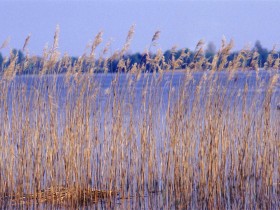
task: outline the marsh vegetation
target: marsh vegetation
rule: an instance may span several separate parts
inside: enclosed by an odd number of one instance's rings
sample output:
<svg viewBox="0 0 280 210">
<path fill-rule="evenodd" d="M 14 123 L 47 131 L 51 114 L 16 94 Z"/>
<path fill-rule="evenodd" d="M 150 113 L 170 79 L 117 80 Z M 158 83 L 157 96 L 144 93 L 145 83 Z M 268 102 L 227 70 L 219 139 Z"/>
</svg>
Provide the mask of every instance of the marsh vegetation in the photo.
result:
<svg viewBox="0 0 280 210">
<path fill-rule="evenodd" d="M 188 55 L 183 52 L 177 59 L 164 60 L 160 49 L 153 58 L 147 51 L 145 61 L 136 65 L 123 58 L 129 47 L 134 31 L 133 26 L 129 32 L 123 49 L 109 56 L 105 56 L 108 51 L 108 44 L 98 57 L 96 51 L 102 40 L 102 33 L 98 34 L 92 44 L 89 53 L 82 56 L 73 64 L 69 65 L 69 55 L 59 56 L 57 29 L 52 47 L 45 50 L 40 65 L 41 71 L 36 75 L 19 75 L 24 66 L 33 58 L 26 59 L 25 63 L 17 63 L 17 55 L 11 54 L 1 76 L 0 84 L 0 208 L 74 208 L 88 206 L 95 208 L 121 208 L 136 209 L 140 208 L 175 209 L 276 209 L 280 207 L 280 113 L 276 106 L 280 102 L 279 72 L 279 58 L 272 54 L 266 62 L 267 70 L 259 69 L 258 62 L 258 53 L 241 50 L 232 63 L 226 60 L 233 45 L 232 41 L 228 43 L 224 40 L 220 49 L 210 62 L 204 57 L 203 42 L 199 42 L 195 50 L 196 54 L 189 65 L 178 71 L 182 62 Z M 114 74 L 107 73 L 107 68 L 113 56 L 118 58 L 118 72 Z M 156 32 L 150 45 L 154 47 L 160 32 Z M 22 51 L 27 52 L 28 37 Z M 154 70 L 146 73 L 146 65 Z M 64 69 L 62 74 L 57 73 L 57 69 Z M 101 69 L 105 72 L 96 74 Z"/>
</svg>

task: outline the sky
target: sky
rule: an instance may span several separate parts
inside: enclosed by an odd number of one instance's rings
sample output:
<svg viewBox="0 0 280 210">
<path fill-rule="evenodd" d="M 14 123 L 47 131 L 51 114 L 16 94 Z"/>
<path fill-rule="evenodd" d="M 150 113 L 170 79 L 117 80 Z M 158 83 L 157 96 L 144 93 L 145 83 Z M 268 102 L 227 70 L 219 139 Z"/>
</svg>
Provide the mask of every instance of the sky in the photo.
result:
<svg viewBox="0 0 280 210">
<path fill-rule="evenodd" d="M 141 0 L 81 1 L 67 0 L 48 1 L 40 0 L 34 1 L 28 0 L 8 1 L 0 0 L 0 21 L 1 25 L 0 36 L 0 45 L 10 36 L 10 44 L 2 53 L 13 48 L 21 49 L 27 36 L 31 34 L 30 42 L 28 48 L 30 54 L 42 55 L 44 46 L 52 44 L 56 25 L 60 26 L 59 49 L 62 54 L 67 53 L 73 56 L 79 56 L 86 52 L 87 47 L 99 31 L 103 31 L 103 42 L 100 49 L 110 40 L 112 40 L 111 53 L 117 49 L 121 49 L 125 41 L 129 28 L 135 23 L 135 34 L 131 46 L 130 52 L 142 52 L 149 47 L 152 38 L 155 31 L 160 30 L 161 32 L 157 47 L 165 51 L 175 45 L 179 48 L 187 48 L 194 49 L 197 42 L 202 39 L 207 43 L 211 41 L 219 48 L 223 35 L 228 41 L 233 38 L 236 51 L 248 45 L 252 47 L 256 40 L 260 40 L 263 46 L 270 49 L 276 44 L 280 49 L 280 1 L 238 0 L 203 0 L 196 1 L 182 0 L 147 1 Z"/>
</svg>

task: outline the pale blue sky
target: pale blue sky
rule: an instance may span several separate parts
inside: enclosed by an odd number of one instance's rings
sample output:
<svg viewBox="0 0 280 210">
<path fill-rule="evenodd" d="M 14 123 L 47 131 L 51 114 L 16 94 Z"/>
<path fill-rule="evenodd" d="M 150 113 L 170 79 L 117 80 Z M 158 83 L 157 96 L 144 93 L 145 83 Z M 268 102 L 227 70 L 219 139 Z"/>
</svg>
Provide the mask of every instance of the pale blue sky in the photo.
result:
<svg viewBox="0 0 280 210">
<path fill-rule="evenodd" d="M 204 39 L 206 43 L 212 40 L 216 45 L 220 45 L 220 41 L 223 35 L 228 39 L 233 38 L 235 42 L 235 49 L 239 49 L 248 44 L 254 45 L 256 40 L 260 40 L 264 47 L 272 48 L 273 44 L 280 44 L 280 1 L 216 1 L 212 0 L 196 1 L 178 1 L 174 0 L 166 1 L 138 1 L 134 0 L 124 1 L 45 1 L 41 0 L 35 1 L 0 1 L 0 19 L 1 23 L 0 44 L 8 37 L 11 37 L 10 48 L 21 48 L 27 35 L 31 34 L 29 49 L 30 53 L 40 55 L 46 43 L 51 44 L 56 25 L 60 24 L 60 35 L 59 48 L 62 53 L 67 52 L 73 56 L 81 55 L 85 50 L 87 43 L 92 40 L 99 31 L 104 31 L 104 42 L 113 37 L 112 51 L 121 48 L 125 40 L 127 32 L 132 24 L 136 24 L 136 31 L 131 48 L 131 52 L 144 51 L 149 44 L 155 30 L 161 30 L 161 36 L 159 40 L 159 47 L 165 50 L 176 44 L 179 48 L 187 47 L 193 49 L 199 39 Z"/>
</svg>

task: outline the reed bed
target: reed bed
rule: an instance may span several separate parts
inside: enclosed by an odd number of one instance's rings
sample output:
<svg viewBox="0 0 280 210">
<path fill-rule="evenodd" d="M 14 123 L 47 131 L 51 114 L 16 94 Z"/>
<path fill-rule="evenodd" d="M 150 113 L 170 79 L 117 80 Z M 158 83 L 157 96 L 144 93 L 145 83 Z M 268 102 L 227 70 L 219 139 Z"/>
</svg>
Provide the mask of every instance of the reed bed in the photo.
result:
<svg viewBox="0 0 280 210">
<path fill-rule="evenodd" d="M 70 65 L 68 56 L 59 57 L 58 46 L 58 28 L 52 48 L 47 49 L 39 66 L 41 70 L 38 75 L 17 75 L 26 64 L 17 64 L 17 56 L 10 58 L 10 64 L 6 66 L 0 80 L 0 204 L 2 208 L 11 209 L 16 205 L 25 209 L 29 203 L 45 203 L 41 208 L 52 207 L 63 208 L 64 203 L 69 208 L 76 208 L 81 204 L 93 205 L 92 207 L 101 208 L 97 203 L 105 199 L 107 208 L 147 209 L 151 208 L 166 209 L 280 209 L 280 113 L 276 106 L 280 101 L 278 60 L 272 56 L 267 64 L 267 70 L 259 70 L 256 54 L 241 52 L 231 64 L 226 60 L 233 45 L 223 40 L 221 48 L 210 63 L 204 58 L 203 43 L 199 42 L 196 48 L 196 54 L 191 64 L 178 73 L 177 69 L 188 54 L 183 53 L 177 61 L 173 56 L 169 61 L 164 61 L 160 49 L 154 57 L 145 52 L 146 62 L 141 64 L 132 64 L 123 57 L 128 50 L 134 31 L 134 26 L 129 32 L 123 49 L 110 56 L 106 56 L 108 45 L 104 49 L 104 53 L 97 57 L 95 51 L 102 40 L 102 32 L 97 35 L 88 55 L 82 55 L 74 65 Z M 119 59 L 118 72 L 114 74 L 106 73 L 108 64 L 115 58 Z M 251 57 L 253 70 L 245 71 L 243 63 Z M 160 32 L 156 32 L 152 39 L 151 48 L 155 46 Z M 67 69 L 66 73 L 58 74 L 56 69 Z M 146 72 L 146 65 L 150 65 L 153 73 Z M 105 73 L 94 73 L 98 69 L 103 69 Z"/>
</svg>

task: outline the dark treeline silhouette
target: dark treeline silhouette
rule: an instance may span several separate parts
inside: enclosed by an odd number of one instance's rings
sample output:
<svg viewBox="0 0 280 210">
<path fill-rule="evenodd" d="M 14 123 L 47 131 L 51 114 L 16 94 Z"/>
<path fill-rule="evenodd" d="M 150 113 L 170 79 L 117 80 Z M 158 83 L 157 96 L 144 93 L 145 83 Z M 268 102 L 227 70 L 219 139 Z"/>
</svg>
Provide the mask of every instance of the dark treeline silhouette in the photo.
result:
<svg viewBox="0 0 280 210">
<path fill-rule="evenodd" d="M 193 69 L 200 62 L 199 66 L 200 70 L 211 70 L 211 65 L 216 56 L 218 66 L 222 63 L 222 68 L 226 68 L 237 60 L 238 58 L 241 63 L 239 67 L 250 69 L 255 69 L 255 67 L 251 65 L 256 61 L 254 65 L 257 65 L 257 68 L 261 68 L 272 67 L 275 62 L 279 57 L 280 52 L 276 52 L 275 49 L 269 50 L 263 47 L 260 41 L 256 41 L 254 47 L 250 49 L 244 49 L 240 51 L 231 52 L 229 51 L 224 62 L 221 54 L 225 53 L 226 47 L 222 48 L 217 51 L 215 46 L 211 41 L 206 47 L 206 49 L 197 47 L 193 52 L 189 48 L 183 49 L 175 49 L 166 50 L 162 55 L 163 57 L 161 62 L 157 63 L 161 69 L 165 70 L 165 66 L 169 65 L 169 69 L 187 69 L 185 68 Z M 104 72 L 104 68 L 108 72 L 119 72 L 117 71 L 125 72 L 130 69 L 135 65 L 142 67 L 149 72 L 157 71 L 159 69 L 153 64 L 153 60 L 156 60 L 160 53 L 138 53 L 127 54 L 119 56 L 114 55 L 108 58 L 98 58 L 93 61 L 88 57 L 83 59 L 76 57 L 63 57 L 52 66 L 52 72 L 65 73 L 69 66 L 74 67 L 78 62 L 81 67 L 80 72 L 85 72 L 94 67 L 94 72 Z M 43 69 L 48 67 L 45 61 L 49 59 L 38 56 L 27 57 L 21 50 L 12 49 L 10 56 L 6 58 L 0 53 L 0 72 L 3 72 L 6 68 L 10 66 L 11 62 L 15 62 L 16 66 L 21 67 L 17 70 L 17 74 L 38 74 Z M 181 62 L 175 62 L 179 60 Z"/>
</svg>

